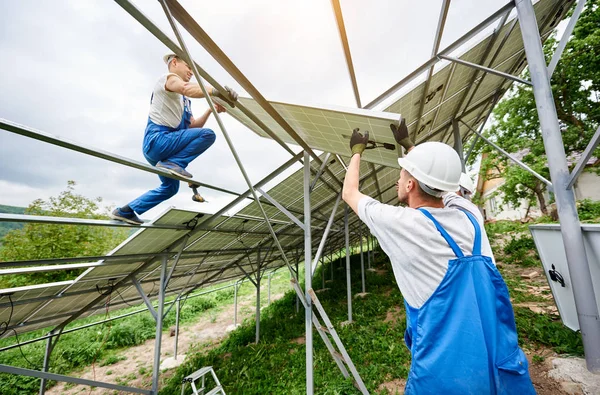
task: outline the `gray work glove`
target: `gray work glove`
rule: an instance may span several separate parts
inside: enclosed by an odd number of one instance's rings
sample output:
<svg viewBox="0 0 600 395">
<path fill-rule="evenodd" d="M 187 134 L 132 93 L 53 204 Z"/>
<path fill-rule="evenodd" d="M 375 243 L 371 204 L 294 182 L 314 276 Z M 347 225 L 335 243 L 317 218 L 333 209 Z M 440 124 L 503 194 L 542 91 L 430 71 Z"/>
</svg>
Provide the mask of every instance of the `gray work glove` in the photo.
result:
<svg viewBox="0 0 600 395">
<path fill-rule="evenodd" d="M 416 144 L 410 139 L 408 129 L 406 125 L 406 121 L 403 117 L 400 123 L 397 127 L 395 124 L 389 124 L 395 139 L 398 144 L 405 148 L 406 152 L 407 151 Z"/>
<path fill-rule="evenodd" d="M 359 128 L 355 128 L 351 137 L 350 142 L 350 147 L 352 155 L 357 154 L 362 155 L 365 149 L 368 142 L 369 136 L 369 132 L 365 130 L 364 136 L 359 132 Z"/>
<path fill-rule="evenodd" d="M 235 102 L 236 102 L 238 98 L 238 94 L 231 88 L 227 86 L 224 86 L 225 94 L 222 93 L 214 88 L 213 89 L 213 96 L 225 101 L 226 102 L 232 107 L 235 107 Z"/>
</svg>

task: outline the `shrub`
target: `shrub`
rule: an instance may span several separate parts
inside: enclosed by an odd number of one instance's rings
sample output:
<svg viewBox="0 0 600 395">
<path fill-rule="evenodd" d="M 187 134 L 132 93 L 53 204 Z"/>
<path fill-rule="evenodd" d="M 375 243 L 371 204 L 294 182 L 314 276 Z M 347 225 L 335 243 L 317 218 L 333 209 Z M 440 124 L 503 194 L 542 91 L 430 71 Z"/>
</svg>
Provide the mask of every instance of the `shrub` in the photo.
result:
<svg viewBox="0 0 600 395">
<path fill-rule="evenodd" d="M 522 236 L 521 237 L 512 239 L 504 248 L 503 251 L 506 256 L 504 260 L 507 263 L 518 264 L 524 266 L 539 266 L 539 256 L 537 253 L 536 246 L 531 236 Z"/>
<path fill-rule="evenodd" d="M 585 221 L 600 219 L 600 201 L 593 201 L 589 199 L 586 199 L 578 202 L 578 211 L 580 220 Z"/>
</svg>

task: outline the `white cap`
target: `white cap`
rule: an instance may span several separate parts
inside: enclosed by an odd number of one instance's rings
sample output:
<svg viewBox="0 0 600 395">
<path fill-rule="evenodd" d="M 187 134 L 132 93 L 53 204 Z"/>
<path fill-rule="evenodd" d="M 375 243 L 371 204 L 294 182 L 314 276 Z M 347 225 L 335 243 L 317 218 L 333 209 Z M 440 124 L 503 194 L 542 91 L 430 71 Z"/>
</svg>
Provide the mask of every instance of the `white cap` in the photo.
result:
<svg viewBox="0 0 600 395">
<path fill-rule="evenodd" d="M 431 189 L 439 191 L 454 192 L 459 189 L 459 183 L 461 172 L 461 162 L 459 157 L 455 150 L 446 144 L 438 142 L 426 142 L 416 146 L 403 158 L 398 159 L 399 165 L 412 175 L 417 180 Z"/>
<path fill-rule="evenodd" d="M 163 60 L 165 64 L 169 65 L 169 64 L 177 55 L 173 53 L 170 53 L 163 56 Z"/>
<path fill-rule="evenodd" d="M 471 178 L 465 173 L 461 173 L 459 184 L 459 185 L 470 193 L 472 194 L 476 191 L 475 190 L 474 184 Z"/>
</svg>

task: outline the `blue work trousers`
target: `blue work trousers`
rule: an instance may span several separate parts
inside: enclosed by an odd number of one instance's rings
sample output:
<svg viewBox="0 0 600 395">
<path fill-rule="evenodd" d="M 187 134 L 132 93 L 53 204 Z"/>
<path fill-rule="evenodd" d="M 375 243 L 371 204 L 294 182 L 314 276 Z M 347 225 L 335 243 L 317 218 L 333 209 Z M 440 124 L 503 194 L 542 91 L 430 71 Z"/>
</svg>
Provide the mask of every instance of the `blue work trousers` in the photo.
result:
<svg viewBox="0 0 600 395">
<path fill-rule="evenodd" d="M 191 161 L 195 159 L 213 144 L 216 138 L 215 134 L 211 129 L 203 128 L 197 128 L 174 130 L 164 126 L 154 124 L 149 119 L 144 139 L 143 152 L 147 161 L 154 166 L 160 161 L 168 161 L 176 164 L 185 169 Z M 136 213 L 140 215 L 173 196 L 178 192 L 180 181 L 159 175 L 162 184 L 157 188 L 149 191 L 128 204 Z"/>
</svg>

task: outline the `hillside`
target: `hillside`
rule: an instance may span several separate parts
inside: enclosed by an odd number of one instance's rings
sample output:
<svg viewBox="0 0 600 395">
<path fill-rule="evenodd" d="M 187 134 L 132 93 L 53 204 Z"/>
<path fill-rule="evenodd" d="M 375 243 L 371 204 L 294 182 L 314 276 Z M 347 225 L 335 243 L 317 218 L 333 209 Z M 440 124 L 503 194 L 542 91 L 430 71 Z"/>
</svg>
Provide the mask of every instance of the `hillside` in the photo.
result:
<svg viewBox="0 0 600 395">
<path fill-rule="evenodd" d="M 23 227 L 23 223 L 5 222 L 0 222 L 0 246 L 2 243 L 2 239 L 4 238 L 5 234 L 14 229 L 19 229 Z M 26 207 L 20 207 L 4 205 L 0 205 L 0 213 L 15 214 L 24 214 Z"/>
</svg>

